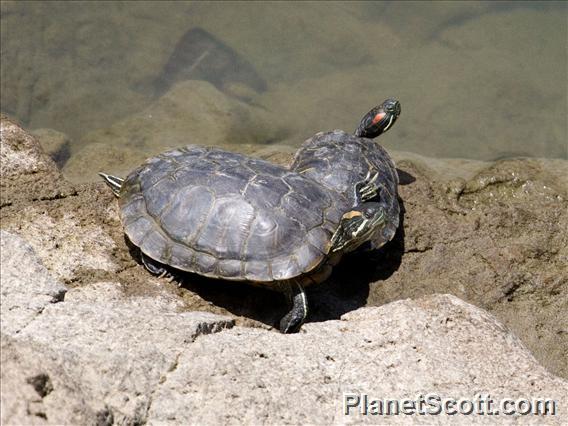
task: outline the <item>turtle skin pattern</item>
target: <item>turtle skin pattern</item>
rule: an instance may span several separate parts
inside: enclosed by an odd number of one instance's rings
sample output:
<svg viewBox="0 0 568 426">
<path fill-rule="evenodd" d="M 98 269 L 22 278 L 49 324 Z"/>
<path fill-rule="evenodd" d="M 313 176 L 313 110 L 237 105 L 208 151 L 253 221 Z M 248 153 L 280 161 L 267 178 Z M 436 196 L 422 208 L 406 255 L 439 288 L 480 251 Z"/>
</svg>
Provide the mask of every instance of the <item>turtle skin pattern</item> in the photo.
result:
<svg viewBox="0 0 568 426">
<path fill-rule="evenodd" d="M 123 183 L 119 197 L 121 216 L 127 236 L 144 254 L 157 261 L 184 271 L 194 272 L 209 277 L 265 283 L 292 279 L 318 269 L 329 258 L 331 237 L 337 228 L 343 213 L 351 208 L 351 200 L 344 195 L 321 185 L 297 173 L 265 161 L 217 149 L 190 145 L 184 148 L 173 150 L 152 158 L 130 173 Z"/>
<path fill-rule="evenodd" d="M 360 201 L 353 188 L 358 188 L 362 182 L 369 180 L 369 176 L 379 173 L 374 183 L 379 191 L 375 200 L 384 208 L 387 216 L 387 221 L 384 227 L 379 230 L 371 241 L 372 248 L 378 249 L 394 237 L 399 224 L 400 209 L 397 191 L 399 180 L 394 163 L 386 151 L 377 143 L 370 139 L 356 136 L 340 130 L 336 130 L 329 132 L 321 132 L 306 140 L 296 154 L 291 169 L 319 183 L 324 187 L 334 192 L 344 194 L 349 197 L 351 206 L 357 205 Z"/>
</svg>

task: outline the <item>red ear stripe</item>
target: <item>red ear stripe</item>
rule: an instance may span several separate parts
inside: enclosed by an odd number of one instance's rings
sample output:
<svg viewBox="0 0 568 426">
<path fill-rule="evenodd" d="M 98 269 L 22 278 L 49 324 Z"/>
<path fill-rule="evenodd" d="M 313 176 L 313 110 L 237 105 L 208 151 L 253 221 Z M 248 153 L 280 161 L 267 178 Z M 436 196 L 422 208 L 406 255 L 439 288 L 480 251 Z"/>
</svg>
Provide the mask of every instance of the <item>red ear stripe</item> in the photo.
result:
<svg viewBox="0 0 568 426">
<path fill-rule="evenodd" d="M 386 115 L 386 113 L 384 112 L 380 112 L 382 113 L 379 113 L 373 118 L 372 123 L 374 125 L 376 124 L 383 119 Z"/>
</svg>

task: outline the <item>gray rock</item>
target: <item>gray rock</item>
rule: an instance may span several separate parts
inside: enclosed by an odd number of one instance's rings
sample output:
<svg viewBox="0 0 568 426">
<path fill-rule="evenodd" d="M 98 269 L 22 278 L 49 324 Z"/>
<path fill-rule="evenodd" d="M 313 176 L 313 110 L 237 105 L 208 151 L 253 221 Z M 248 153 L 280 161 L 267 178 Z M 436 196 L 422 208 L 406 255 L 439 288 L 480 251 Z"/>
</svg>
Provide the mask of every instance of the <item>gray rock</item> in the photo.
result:
<svg viewBox="0 0 568 426">
<path fill-rule="evenodd" d="M 0 308 L 2 333 L 15 334 L 21 331 L 49 305 L 62 301 L 67 289 L 52 277 L 29 244 L 19 236 L 0 230 L 0 259 L 1 303 Z"/>
<path fill-rule="evenodd" d="M 88 393 L 81 375 L 74 374 L 73 363 L 77 362 L 75 358 L 69 354 L 31 342 L 24 342 L 2 333 L 0 355 L 2 367 L 0 377 L 1 421 L 3 425 L 36 425 L 95 424 L 94 419 L 102 418 L 108 410 L 100 400 L 96 400 Z M 99 424 L 111 424 L 102 422 Z"/>
<path fill-rule="evenodd" d="M 43 152 L 37 140 L 14 122 L 3 116 L 0 119 L 0 168 L 2 176 L 0 183 L 0 205 L 5 206 L 20 202 L 61 197 L 74 192 L 73 188 L 64 181 L 54 161 Z"/>
<path fill-rule="evenodd" d="M 233 325 L 232 319 L 204 312 L 180 312 L 180 304 L 167 296 L 125 298 L 118 283 L 98 283 L 88 287 L 69 290 L 64 302 L 46 307 L 38 317 L 19 330 L 7 329 L 7 359 L 13 366 L 6 378 L 12 389 L 6 385 L 3 403 L 9 408 L 2 411 L 13 418 L 3 418 L 3 423 L 25 423 L 26 417 L 19 417 L 21 400 L 15 390 L 25 393 L 24 401 L 37 401 L 37 392 L 18 389 L 40 374 L 51 382 L 49 396 L 41 401 L 40 411 L 49 424 L 91 423 L 95 412 L 99 416 L 108 417 L 121 424 L 139 424 L 143 422 L 155 388 L 175 365 L 180 354 L 200 335 L 217 332 Z M 12 312 L 7 312 L 2 318 L 7 324 L 13 320 Z M 49 359 L 47 363 L 29 362 L 34 359 Z M 70 397 L 69 404 L 62 402 Z M 28 354 L 22 358 L 21 352 Z M 13 370 L 22 370 L 19 374 Z"/>
<path fill-rule="evenodd" d="M 81 274 L 106 271 L 115 272 L 118 268 L 112 253 L 116 244 L 107 231 L 100 223 L 89 222 L 85 214 L 72 207 L 72 203 L 66 203 L 61 209 L 29 206 L 17 211 L 18 223 L 8 221 L 3 225 L 6 229 L 17 233 L 26 239 L 34 249 L 43 263 L 56 278 L 66 283 L 74 280 Z M 80 205 L 82 200 L 76 200 Z"/>
<path fill-rule="evenodd" d="M 99 283 L 69 291 L 52 277 L 33 250 L 21 237 L 2 230 L 0 234 L 2 359 L 2 424 L 71 424 L 92 422 L 93 418 L 111 419 L 125 423 L 136 423 L 145 418 L 153 390 L 165 374 L 176 364 L 178 355 L 199 335 L 217 332 L 233 325 L 232 319 L 205 312 L 181 312 L 182 305 L 172 297 L 159 293 L 153 297 L 125 297 L 119 283 Z"/>
<path fill-rule="evenodd" d="M 300 334 L 288 336 L 259 330 L 236 327 L 231 330 L 198 339 L 178 357 L 176 368 L 168 374 L 154 393 L 148 416 L 149 424 L 307 424 L 380 423 L 386 420 L 380 416 L 360 416 L 355 409 L 349 417 L 342 414 L 344 393 L 368 394 L 372 398 L 414 398 L 419 394 L 435 393 L 442 397 L 471 398 L 478 392 L 488 393 L 493 398 L 519 398 L 546 397 L 555 399 L 564 410 L 567 402 L 568 382 L 553 376 L 540 366 L 524 345 L 491 315 L 450 295 L 437 295 L 419 299 L 394 302 L 378 308 L 363 308 L 343 316 L 340 321 L 306 324 Z M 444 424 L 469 424 L 473 421 L 483 422 L 484 417 L 458 416 L 451 417 L 407 416 L 393 416 L 387 420 L 397 424 L 419 424 L 433 420 Z M 551 424 L 561 424 L 568 420 L 564 411 L 561 417 L 547 416 L 545 420 Z M 493 420 L 507 421 L 505 416 Z"/>
</svg>

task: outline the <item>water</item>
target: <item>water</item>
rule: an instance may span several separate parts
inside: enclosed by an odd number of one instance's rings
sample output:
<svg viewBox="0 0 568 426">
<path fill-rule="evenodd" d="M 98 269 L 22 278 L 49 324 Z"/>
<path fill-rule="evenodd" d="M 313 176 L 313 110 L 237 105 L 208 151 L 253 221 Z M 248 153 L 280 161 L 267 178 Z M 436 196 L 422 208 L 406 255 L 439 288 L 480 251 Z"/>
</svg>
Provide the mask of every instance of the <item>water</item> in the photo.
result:
<svg viewBox="0 0 568 426">
<path fill-rule="evenodd" d="M 409 151 L 433 157 L 453 157 L 489 160 L 518 156 L 567 158 L 568 91 L 567 86 L 567 3 L 561 2 L 417 2 L 252 3 L 206 2 L 1 2 L 1 111 L 19 120 L 27 129 L 50 128 L 65 133 L 70 139 L 71 162 L 88 144 L 99 143 L 114 148 L 142 149 L 187 143 L 281 143 L 296 146 L 317 131 L 339 128 L 352 131 L 366 111 L 389 96 L 396 96 L 402 103 L 402 115 L 394 129 L 380 140 L 389 149 Z M 224 74 L 196 95 L 192 85 L 161 101 L 151 86 L 161 75 L 182 36 L 191 28 L 200 28 L 244 60 L 264 83 L 251 88 L 234 79 L 236 64 L 206 65 L 204 70 Z M 215 48 L 198 58 L 219 58 Z M 206 71 L 188 78 L 208 79 Z M 84 167 L 90 168 L 89 155 L 83 154 Z"/>
</svg>

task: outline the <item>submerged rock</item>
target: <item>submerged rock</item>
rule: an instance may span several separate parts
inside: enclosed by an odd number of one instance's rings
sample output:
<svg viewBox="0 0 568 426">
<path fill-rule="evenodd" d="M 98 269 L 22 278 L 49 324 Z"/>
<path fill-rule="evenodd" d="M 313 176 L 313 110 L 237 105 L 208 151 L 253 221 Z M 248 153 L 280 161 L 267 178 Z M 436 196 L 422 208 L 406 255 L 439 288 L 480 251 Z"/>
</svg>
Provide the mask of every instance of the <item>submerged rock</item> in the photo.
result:
<svg viewBox="0 0 568 426">
<path fill-rule="evenodd" d="M 169 91 L 142 111 L 116 122 L 109 127 L 89 133 L 81 141 L 83 149 L 71 157 L 62 172 L 74 182 L 98 181 L 97 172 L 102 171 L 123 174 L 139 165 L 144 159 L 168 149 L 191 144 L 221 146 L 233 146 L 237 151 L 242 144 L 263 144 L 275 139 L 275 135 L 282 130 L 278 123 L 271 123 L 265 111 L 229 97 L 217 89 L 210 83 L 203 81 L 185 81 L 174 85 Z"/>
<path fill-rule="evenodd" d="M 181 37 L 159 76 L 154 81 L 152 85 L 156 96 L 163 94 L 175 83 L 187 80 L 203 80 L 208 81 L 215 85 L 218 89 L 230 92 L 230 86 L 235 83 L 247 86 L 252 90 L 260 92 L 266 90 L 266 83 L 249 62 L 230 47 L 205 30 L 199 27 L 190 29 Z"/>
<path fill-rule="evenodd" d="M 58 167 L 62 167 L 69 158 L 70 154 L 70 138 L 65 134 L 56 130 L 48 128 L 40 128 L 32 130 L 30 133 L 37 138 L 44 152 L 50 156 L 54 160 Z"/>
<path fill-rule="evenodd" d="M 63 173 L 66 178 L 75 183 L 79 183 L 92 182 L 101 178 L 96 174 L 101 171 L 120 176 L 126 176 L 128 172 L 132 170 L 148 158 L 152 156 L 150 150 L 139 149 L 108 143 L 100 142 L 96 142 L 87 145 L 74 155 L 70 159 L 65 165 L 63 169 Z"/>
</svg>

